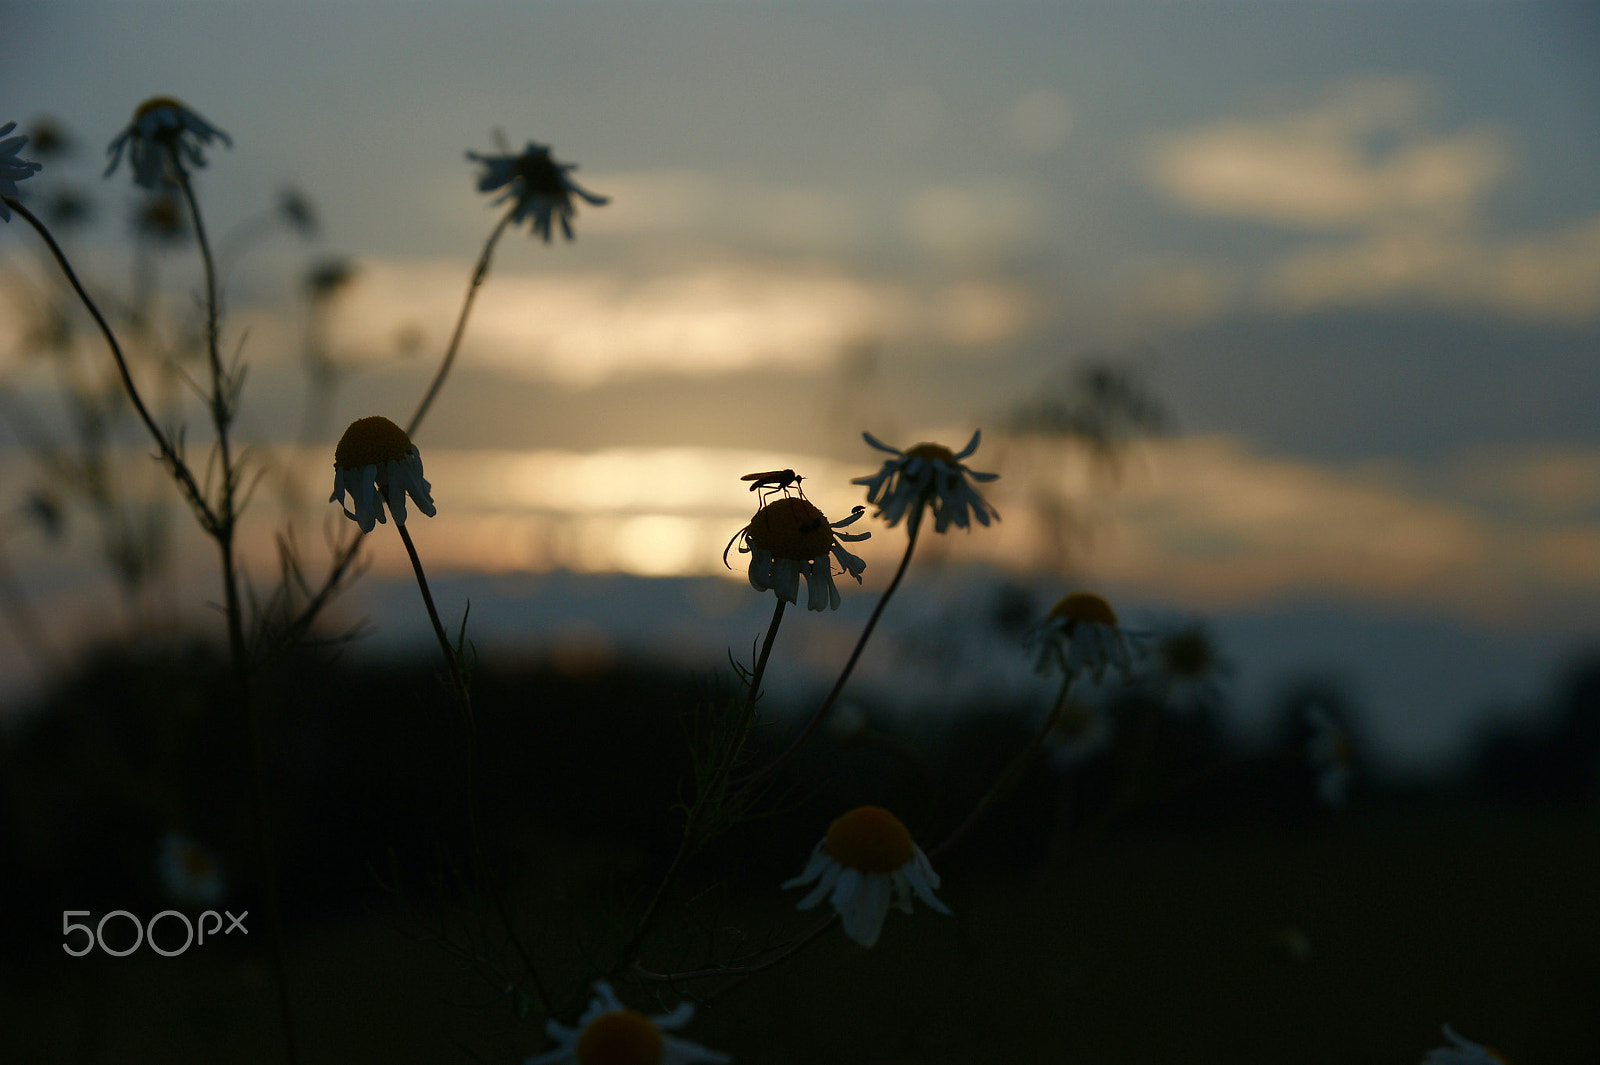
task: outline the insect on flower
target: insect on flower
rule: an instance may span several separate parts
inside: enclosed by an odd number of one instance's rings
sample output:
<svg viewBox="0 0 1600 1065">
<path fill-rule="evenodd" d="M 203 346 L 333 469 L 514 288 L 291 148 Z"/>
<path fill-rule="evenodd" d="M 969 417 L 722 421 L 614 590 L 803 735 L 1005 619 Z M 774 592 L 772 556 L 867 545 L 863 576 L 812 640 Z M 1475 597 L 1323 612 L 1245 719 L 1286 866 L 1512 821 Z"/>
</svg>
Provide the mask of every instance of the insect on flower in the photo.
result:
<svg viewBox="0 0 1600 1065">
<path fill-rule="evenodd" d="M 806 499 L 787 496 L 765 504 L 725 547 L 722 560 L 728 564 L 728 552 L 737 542 L 739 552 L 752 554 L 748 580 L 757 591 L 773 590 L 780 599 L 797 604 L 800 579 L 804 576 L 808 590 L 808 610 L 838 609 L 840 597 L 833 580 L 832 563 L 836 559 L 845 572 L 859 581 L 866 562 L 842 548 L 840 541 L 851 542 L 867 539 L 871 533 L 854 534 L 842 531 L 861 517 L 866 508 L 857 506 L 848 518 L 830 524 L 822 512 Z"/>
<path fill-rule="evenodd" d="M 761 501 L 764 505 L 770 493 L 780 489 L 787 498 L 791 484 L 803 499 L 804 491 L 799 487 L 804 478 L 791 469 L 784 469 L 743 475 L 740 480 L 752 482 L 749 491 L 761 491 Z"/>
</svg>

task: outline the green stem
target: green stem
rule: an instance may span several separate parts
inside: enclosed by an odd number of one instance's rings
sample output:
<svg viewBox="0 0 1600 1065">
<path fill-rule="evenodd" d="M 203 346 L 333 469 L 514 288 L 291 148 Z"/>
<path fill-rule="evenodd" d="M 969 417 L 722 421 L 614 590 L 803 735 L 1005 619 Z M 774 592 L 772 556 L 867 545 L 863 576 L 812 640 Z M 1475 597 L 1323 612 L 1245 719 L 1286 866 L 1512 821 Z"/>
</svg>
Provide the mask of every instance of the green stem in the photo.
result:
<svg viewBox="0 0 1600 1065">
<path fill-rule="evenodd" d="M 741 794 L 753 794 L 776 774 L 796 753 L 822 722 L 835 704 L 858 661 L 888 602 L 900 584 L 907 570 L 917 541 L 922 513 L 920 505 L 911 511 L 907 524 L 908 539 L 906 549 L 893 578 L 875 606 L 842 671 L 824 700 L 788 747 L 772 762 L 743 784 Z"/>
<path fill-rule="evenodd" d="M 126 392 L 137 413 L 156 443 L 162 459 L 179 484 L 180 489 L 199 517 L 208 534 L 216 527 L 217 520 L 193 475 L 165 434 L 155 422 L 145 405 L 132 378 L 122 349 L 108 323 L 96 304 L 84 288 L 61 248 L 40 219 L 14 198 L 4 197 L 6 205 L 28 221 L 46 244 L 70 285 L 99 328 L 110 349 Z"/>
<path fill-rule="evenodd" d="M 471 839 L 476 866 L 513 946 L 522 960 L 542 1010 L 547 1014 L 552 1010 L 549 997 L 529 953 L 517 935 L 509 911 L 488 863 L 482 840 L 481 820 L 478 807 L 476 775 L 476 727 L 471 705 L 470 688 L 438 614 L 419 556 L 405 524 L 396 519 L 396 527 L 411 561 L 428 616 L 446 662 L 463 716 L 466 730 L 466 775 L 465 786 Z"/>
<path fill-rule="evenodd" d="M 423 417 L 431 405 L 453 364 L 476 293 L 487 273 L 495 246 L 512 219 L 509 211 L 496 226 L 487 240 L 475 267 L 463 304 L 441 365 L 407 427 L 407 436 L 415 434 Z M 283 646 L 291 646 L 306 633 L 337 590 L 355 558 L 362 538 L 359 533 L 348 545 L 342 548 L 322 585 L 283 632 Z"/>
<path fill-rule="evenodd" d="M 194 189 L 175 149 L 171 149 L 173 168 L 189 211 L 203 265 L 206 287 L 207 351 L 212 383 L 210 406 L 220 460 L 221 482 L 211 534 L 218 544 L 222 571 L 230 653 L 242 713 L 246 719 L 250 756 L 252 800 L 260 875 L 268 911 L 279 1012 L 290 1063 L 299 1062 L 298 1044 L 289 988 L 286 937 L 279 903 L 265 780 L 262 729 L 251 700 L 250 665 L 245 637 L 234 540 L 237 522 L 236 495 L 238 472 L 232 458 L 229 431 L 234 412 L 234 382 L 223 367 L 220 351 L 220 312 L 216 267 Z"/>
<path fill-rule="evenodd" d="M 423 418 L 440 389 L 454 362 L 476 294 L 488 271 L 494 247 L 511 221 L 512 213 L 508 212 L 497 224 L 488 238 L 477 262 L 441 365 L 427 391 L 406 427 L 407 436 L 414 436 Z"/>
<path fill-rule="evenodd" d="M 451 675 L 453 684 L 466 712 L 468 726 L 473 727 L 470 707 L 470 697 L 454 651 L 437 612 L 420 559 L 405 524 L 397 518 L 395 525 L 409 556 L 432 627 Z"/>
<path fill-rule="evenodd" d="M 633 933 L 621 951 L 619 964 L 624 964 L 636 954 L 656 915 L 669 887 L 675 879 L 683 863 L 700 845 L 700 828 L 708 805 L 719 800 L 724 782 L 731 771 L 753 724 L 762 681 L 787 602 L 782 596 L 775 596 L 776 604 L 761 650 L 750 678 L 742 715 L 734 736 L 727 746 L 687 814 L 681 839 L 673 858 L 639 920 Z"/>
</svg>

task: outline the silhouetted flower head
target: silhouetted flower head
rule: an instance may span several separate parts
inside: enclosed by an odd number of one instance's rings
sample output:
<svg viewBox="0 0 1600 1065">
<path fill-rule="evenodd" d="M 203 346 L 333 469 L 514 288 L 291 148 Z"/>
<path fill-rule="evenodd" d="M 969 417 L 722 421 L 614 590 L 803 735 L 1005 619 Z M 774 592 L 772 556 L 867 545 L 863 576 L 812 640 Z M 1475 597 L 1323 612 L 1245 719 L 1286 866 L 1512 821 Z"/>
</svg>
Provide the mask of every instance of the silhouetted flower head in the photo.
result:
<svg viewBox="0 0 1600 1065">
<path fill-rule="evenodd" d="M 588 192 L 569 177 L 568 172 L 577 168 L 577 164 L 561 164 L 554 161 L 548 146 L 530 142 L 520 155 L 485 155 L 470 151 L 465 154 L 469 160 L 482 164 L 485 168 L 478 181 L 479 192 L 490 192 L 504 188 L 505 192 L 494 201 L 496 205 L 509 201 L 513 202 L 512 223 L 531 222 L 533 232 L 550 242 L 552 217 L 558 218 L 563 236 L 570 242 L 574 237 L 570 221 L 576 212 L 571 199 L 575 195 L 594 206 L 606 205 L 610 198 Z"/>
<path fill-rule="evenodd" d="M 306 273 L 304 283 L 306 294 L 314 301 L 328 300 L 343 290 L 356 275 L 357 268 L 350 259 L 343 257 L 330 257 L 318 261 Z"/>
<path fill-rule="evenodd" d="M 693 1004 L 685 1002 L 668 1014 L 651 1017 L 624 1007 L 606 981 L 596 981 L 593 998 L 575 1028 L 548 1020 L 545 1032 L 558 1044 L 555 1048 L 525 1059 L 524 1065 L 713 1065 L 730 1062 L 731 1056 L 663 1033 L 680 1029 L 693 1018 Z"/>
<path fill-rule="evenodd" d="M 1216 641 L 1207 627 L 1201 621 L 1193 620 L 1169 627 L 1154 639 L 1156 678 L 1170 697 L 1202 706 L 1215 704 L 1222 696 L 1219 680 L 1232 672 L 1232 666 L 1220 656 Z"/>
<path fill-rule="evenodd" d="M 817 881 L 816 886 L 797 904 L 800 910 L 810 910 L 826 897 L 841 919 L 846 935 L 866 948 L 875 945 L 891 905 L 897 905 L 904 913 L 911 914 L 913 893 L 934 910 L 949 915 L 949 909 L 933 894 L 941 882 L 921 848 L 916 844 L 903 824 L 891 812 L 872 805 L 857 808 L 836 819 L 815 848 L 802 874 L 780 885 L 785 890 Z"/>
<path fill-rule="evenodd" d="M 108 176 L 117 168 L 126 147 L 136 183 L 145 188 L 156 189 L 164 177 L 177 177 L 167 171 L 169 165 L 182 173 L 185 163 L 198 168 L 206 164 L 200 148 L 217 138 L 231 148 L 231 138 L 181 103 L 171 97 L 154 97 L 141 104 L 136 110 L 130 123 L 107 147 L 112 158 L 104 174 Z"/>
<path fill-rule="evenodd" d="M 60 123 L 50 117 L 43 117 L 34 122 L 28 129 L 28 138 L 35 154 L 45 158 L 69 155 L 76 148 L 75 140 Z"/>
<path fill-rule="evenodd" d="M 393 422 L 379 415 L 355 420 L 346 430 L 336 447 L 334 489 L 329 501 L 338 501 L 343 507 L 346 490 L 351 494 L 354 511 L 344 508 L 345 515 L 358 523 L 363 533 L 370 532 L 376 523 L 385 523 L 384 504 L 392 511 L 397 525 L 406 521 L 405 495 L 409 494 L 420 511 L 431 517 L 436 513 L 419 453 L 405 432 Z"/>
<path fill-rule="evenodd" d="M 225 881 L 218 861 L 213 853 L 193 839 L 175 832 L 170 832 L 162 839 L 159 866 L 162 883 L 169 897 L 180 903 L 209 906 L 218 902 L 224 897 Z"/>
<path fill-rule="evenodd" d="M 5 137 L 15 128 L 15 122 L 8 122 L 0 128 L 0 151 L 0 197 L 16 197 L 18 193 L 16 182 L 27 178 L 42 168 L 42 164 L 22 159 L 18 154 L 28 143 L 28 136 Z M 10 211 L 0 198 L 0 219 L 10 221 Z"/>
<path fill-rule="evenodd" d="M 280 189 L 277 205 L 277 213 L 284 223 L 301 236 L 308 239 L 316 237 L 320 230 L 320 223 L 314 206 L 308 197 L 298 189 L 292 186 L 285 186 Z"/>
<path fill-rule="evenodd" d="M 979 430 L 961 451 L 953 453 L 941 444 L 921 443 L 903 452 L 883 443 L 867 432 L 862 433 L 867 445 L 897 457 L 886 461 L 877 474 L 853 479 L 851 483 L 866 486 L 868 503 L 877 505 L 876 515 L 892 527 L 910 511 L 919 512 L 924 506 L 931 507 L 935 521 L 935 531 L 941 533 L 951 524 L 961 528 L 969 528 L 969 516 L 985 526 L 999 516 L 968 481 L 989 482 L 997 479 L 999 474 L 974 472 L 959 461 L 976 452 L 982 434 Z"/>
<path fill-rule="evenodd" d="M 832 563 L 836 558 L 843 570 L 860 583 L 865 561 L 845 550 L 838 541 L 856 542 L 870 538 L 870 533 L 851 534 L 839 531 L 861 518 L 864 508 L 857 506 L 847 518 L 831 524 L 820 510 L 804 498 L 786 496 L 764 505 L 730 543 L 739 542 L 738 551 L 752 555 L 748 573 L 749 582 L 757 591 L 773 590 L 779 598 L 797 604 L 800 577 L 806 578 L 809 610 L 837 609 L 842 601 L 833 580 Z"/>
<path fill-rule="evenodd" d="M 1113 666 L 1121 672 L 1125 681 L 1130 680 L 1132 665 L 1126 632 L 1120 627 L 1115 612 L 1104 598 L 1093 593 L 1080 591 L 1065 596 L 1051 609 L 1033 638 L 1038 645 L 1037 671 L 1042 674 L 1055 669 L 1070 677 L 1082 670 L 1088 670 L 1098 684 L 1107 668 Z"/>
<path fill-rule="evenodd" d="M 87 222 L 93 214 L 93 203 L 84 193 L 74 187 L 57 187 L 49 195 L 44 207 L 44 213 L 51 227 L 73 227 Z"/>
</svg>

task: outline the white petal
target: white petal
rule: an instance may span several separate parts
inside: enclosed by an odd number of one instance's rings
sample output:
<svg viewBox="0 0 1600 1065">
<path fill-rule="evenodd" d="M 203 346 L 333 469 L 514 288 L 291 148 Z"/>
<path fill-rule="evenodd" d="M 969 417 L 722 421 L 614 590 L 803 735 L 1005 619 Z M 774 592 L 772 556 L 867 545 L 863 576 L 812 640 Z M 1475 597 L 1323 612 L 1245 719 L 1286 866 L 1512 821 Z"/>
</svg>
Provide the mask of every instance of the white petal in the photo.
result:
<svg viewBox="0 0 1600 1065">
<path fill-rule="evenodd" d="M 847 871 L 835 861 L 829 859 L 817 886 L 797 904 L 797 909 L 808 910 L 814 907 L 825 897 L 837 894 L 836 889 L 841 879 Z"/>
<path fill-rule="evenodd" d="M 782 891 L 808 883 L 818 877 L 832 860 L 827 855 L 822 842 L 820 840 L 813 850 L 802 873 L 779 885 Z"/>
<path fill-rule="evenodd" d="M 892 886 L 888 877 L 878 874 L 861 874 L 851 869 L 857 879 L 850 896 L 842 900 L 836 891 L 835 908 L 839 912 L 847 935 L 866 948 L 876 944 L 889 908 Z"/>
</svg>

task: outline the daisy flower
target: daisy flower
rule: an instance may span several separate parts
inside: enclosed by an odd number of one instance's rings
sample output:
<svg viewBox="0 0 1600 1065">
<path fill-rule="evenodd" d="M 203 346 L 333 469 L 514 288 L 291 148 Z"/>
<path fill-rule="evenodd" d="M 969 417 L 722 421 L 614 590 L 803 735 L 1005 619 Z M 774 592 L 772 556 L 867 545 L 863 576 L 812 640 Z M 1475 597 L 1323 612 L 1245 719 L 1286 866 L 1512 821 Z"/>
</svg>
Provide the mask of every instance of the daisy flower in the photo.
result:
<svg viewBox="0 0 1600 1065">
<path fill-rule="evenodd" d="M 192 839 L 175 832 L 169 832 L 162 840 L 158 864 L 162 882 L 169 896 L 175 901 L 208 906 L 219 902 L 224 895 L 225 882 L 216 858 L 205 848 Z"/>
<path fill-rule="evenodd" d="M 0 197 L 16 197 L 18 192 L 16 182 L 24 179 L 43 168 L 41 163 L 21 159 L 18 154 L 28 143 L 28 136 L 5 137 L 15 128 L 15 122 L 7 122 L 0 130 L 0 161 Z M 0 219 L 10 221 L 10 211 L 5 205 L 4 200 L 0 198 Z"/>
<path fill-rule="evenodd" d="M 167 162 L 182 172 L 184 159 L 197 168 L 206 164 L 199 148 L 217 138 L 231 148 L 230 138 L 180 102 L 170 97 L 154 97 L 141 104 L 136 110 L 130 123 L 109 145 L 107 151 L 113 157 L 104 174 L 108 177 L 119 164 L 126 146 L 136 183 L 144 188 L 155 189 L 161 184 Z"/>
<path fill-rule="evenodd" d="M 352 422 L 337 444 L 335 458 L 335 484 L 330 500 L 344 505 L 345 491 L 350 491 L 354 512 L 345 508 L 346 516 L 357 522 L 363 533 L 370 532 L 376 523 L 385 523 L 384 502 L 388 504 L 397 524 L 403 525 L 406 519 L 405 496 L 409 494 L 419 509 L 431 518 L 436 513 L 419 453 L 403 429 L 383 416 L 371 416 Z"/>
<path fill-rule="evenodd" d="M 1422 1065 L 1507 1065 L 1506 1059 L 1499 1053 L 1491 1048 L 1477 1044 L 1460 1036 L 1448 1023 L 1442 1029 L 1444 1034 L 1454 1045 L 1450 1047 L 1442 1047 L 1431 1050 L 1424 1057 Z"/>
<path fill-rule="evenodd" d="M 1033 638 L 1039 646 L 1036 670 L 1041 674 L 1050 672 L 1052 667 L 1071 677 L 1083 668 L 1090 671 L 1096 683 L 1100 682 L 1108 666 L 1115 666 L 1127 682 L 1131 673 L 1131 659 L 1126 636 L 1131 635 L 1119 626 L 1115 612 L 1105 599 L 1093 593 L 1079 591 L 1065 596 L 1052 608 Z"/>
<path fill-rule="evenodd" d="M 1153 649 L 1156 668 L 1156 677 L 1166 696 L 1173 698 L 1175 705 L 1197 707 L 1215 706 L 1223 696 L 1221 678 L 1232 674 L 1232 665 L 1222 658 L 1216 641 L 1205 624 L 1192 620 L 1165 629 L 1154 641 Z"/>
<path fill-rule="evenodd" d="M 1348 737 L 1320 706 L 1313 705 L 1306 712 L 1306 718 L 1311 730 L 1306 749 L 1307 756 L 1317 775 L 1316 788 L 1318 797 L 1325 806 L 1334 807 L 1343 805 L 1347 796 L 1352 769 L 1353 751 Z"/>
<path fill-rule="evenodd" d="M 892 813 L 875 806 L 862 806 L 837 818 L 814 850 L 802 874 L 780 885 L 784 890 L 817 881 L 816 886 L 797 904 L 800 910 L 810 910 L 826 896 L 841 919 L 846 935 L 866 948 L 875 945 L 891 905 L 897 905 L 904 913 L 911 913 L 913 892 L 934 910 L 949 915 L 949 910 L 933 893 L 941 882 L 922 850 L 915 844 L 906 828 Z"/>
<path fill-rule="evenodd" d="M 862 435 L 869 446 L 896 456 L 886 461 L 877 474 L 854 479 L 851 483 L 866 486 L 868 503 L 877 505 L 876 517 L 883 518 L 890 527 L 896 525 L 909 509 L 920 511 L 924 505 L 931 506 L 935 520 L 935 531 L 942 533 L 950 524 L 969 529 L 969 515 L 985 527 L 999 515 L 974 489 L 968 481 L 991 482 L 1000 475 L 973 471 L 959 461 L 975 452 L 982 432 L 976 431 L 964 450 L 954 453 L 940 444 L 921 443 L 903 452 L 885 444 L 864 431 Z"/>
<path fill-rule="evenodd" d="M 856 542 L 870 538 L 870 532 L 854 534 L 839 531 L 858 520 L 866 509 L 856 506 L 849 517 L 831 524 L 820 510 L 803 498 L 786 496 L 764 505 L 728 545 L 740 540 L 739 552 L 752 554 L 748 574 L 750 583 L 757 591 L 773 590 L 779 598 L 797 604 L 800 577 L 806 577 L 809 610 L 839 609 L 841 598 L 833 580 L 832 563 L 835 558 L 847 573 L 860 583 L 865 561 L 845 550 L 838 541 Z"/>
<path fill-rule="evenodd" d="M 606 981 L 596 981 L 594 997 L 575 1028 L 548 1021 L 545 1031 L 559 1046 L 524 1060 L 524 1065 L 695 1065 L 699 1063 L 726 1063 L 732 1060 L 729 1055 L 663 1034 L 663 1030 L 678 1030 L 691 1019 L 694 1011 L 692 1003 L 682 1003 L 669 1014 L 652 1017 L 624 1008 Z"/>
<path fill-rule="evenodd" d="M 504 187 L 505 191 L 493 204 L 513 201 L 512 224 L 531 219 L 532 231 L 548 243 L 551 238 L 552 215 L 559 218 L 562 234 L 570 242 L 574 237 L 570 221 L 575 213 L 571 198 L 575 195 L 592 205 L 599 206 L 609 203 L 609 197 L 589 193 L 569 177 L 567 172 L 576 169 L 576 164 L 561 164 L 553 160 L 548 146 L 530 142 L 520 155 L 484 155 L 470 151 L 466 153 L 468 159 L 486 167 L 478 182 L 479 192 L 490 192 Z"/>
</svg>

